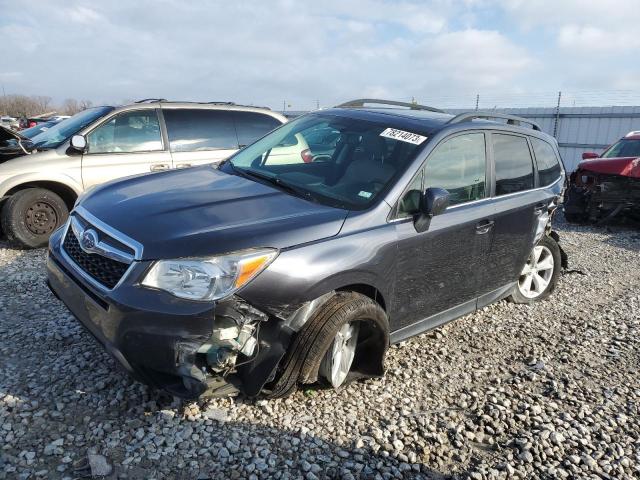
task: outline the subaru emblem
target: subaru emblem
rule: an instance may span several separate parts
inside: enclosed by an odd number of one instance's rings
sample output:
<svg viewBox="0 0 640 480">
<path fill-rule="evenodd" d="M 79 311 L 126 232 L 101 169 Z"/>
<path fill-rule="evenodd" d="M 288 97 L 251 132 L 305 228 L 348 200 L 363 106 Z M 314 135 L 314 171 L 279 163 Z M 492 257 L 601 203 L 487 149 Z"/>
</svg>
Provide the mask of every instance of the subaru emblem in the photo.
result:
<svg viewBox="0 0 640 480">
<path fill-rule="evenodd" d="M 83 232 L 80 241 L 80 245 L 85 252 L 89 253 L 93 252 L 98 242 L 98 237 L 96 232 L 92 229 L 88 229 Z"/>
</svg>

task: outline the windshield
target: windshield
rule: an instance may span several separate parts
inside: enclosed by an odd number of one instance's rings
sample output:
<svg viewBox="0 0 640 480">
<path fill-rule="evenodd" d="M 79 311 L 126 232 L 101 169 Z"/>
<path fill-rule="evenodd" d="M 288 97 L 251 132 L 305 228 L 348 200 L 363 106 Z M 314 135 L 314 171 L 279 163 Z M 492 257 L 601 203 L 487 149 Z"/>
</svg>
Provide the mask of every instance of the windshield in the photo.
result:
<svg viewBox="0 0 640 480">
<path fill-rule="evenodd" d="M 22 130 L 18 133 L 22 136 L 30 139 L 43 132 L 50 128 L 58 122 L 46 122 L 40 123 L 33 127 Z"/>
<path fill-rule="evenodd" d="M 622 139 L 611 147 L 603 154 L 601 158 L 631 157 L 640 157 L 640 140 L 634 139 Z"/>
<path fill-rule="evenodd" d="M 34 146 L 39 149 L 43 149 L 56 148 L 72 136 L 97 119 L 114 109 L 114 107 L 108 107 L 97 107 L 88 109 L 78 113 L 70 118 L 63 121 L 42 132 L 31 138 Z"/>
<path fill-rule="evenodd" d="M 323 204 L 349 209 L 364 209 L 371 205 L 409 165 L 415 156 L 419 145 L 427 138 L 412 132 L 390 129 L 390 125 L 327 114 L 312 114 L 300 118 L 286 124 L 234 155 L 229 162 L 236 172 L 273 185 L 289 192 Z"/>
</svg>

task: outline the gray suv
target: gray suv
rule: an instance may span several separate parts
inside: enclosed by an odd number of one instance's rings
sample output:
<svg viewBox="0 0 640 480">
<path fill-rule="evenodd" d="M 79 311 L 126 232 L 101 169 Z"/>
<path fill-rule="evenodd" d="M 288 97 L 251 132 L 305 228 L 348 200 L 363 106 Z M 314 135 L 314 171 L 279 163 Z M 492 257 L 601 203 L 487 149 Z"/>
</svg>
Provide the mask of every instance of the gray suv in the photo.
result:
<svg viewBox="0 0 640 480">
<path fill-rule="evenodd" d="M 220 164 L 127 179 L 98 187 L 80 200 L 65 226 L 54 233 L 49 246 L 48 277 L 52 291 L 128 372 L 142 381 L 189 399 L 205 393 L 285 396 L 301 384 L 321 382 L 336 388 L 353 379 L 383 375 L 384 356 L 389 346 L 504 298 L 520 303 L 532 303 L 551 295 L 566 259 L 550 221 L 563 190 L 565 174 L 555 140 L 526 119 L 492 113 L 475 112 L 454 116 L 429 107 L 385 101 L 359 100 L 290 121 Z M 305 144 L 304 163 L 289 154 L 272 156 L 273 152 L 301 143 Z"/>
<path fill-rule="evenodd" d="M 26 154 L 0 164 L 0 211 L 2 229 L 10 241 L 23 246 L 32 247 L 45 246 L 52 232 L 65 222 L 78 196 L 84 191 L 104 182 L 128 176 L 220 162 L 240 149 L 287 121 L 285 117 L 268 109 L 235 105 L 231 103 L 214 102 L 210 103 L 172 102 L 156 99 L 149 99 L 121 107 L 104 106 L 88 109 L 21 143 Z"/>
</svg>

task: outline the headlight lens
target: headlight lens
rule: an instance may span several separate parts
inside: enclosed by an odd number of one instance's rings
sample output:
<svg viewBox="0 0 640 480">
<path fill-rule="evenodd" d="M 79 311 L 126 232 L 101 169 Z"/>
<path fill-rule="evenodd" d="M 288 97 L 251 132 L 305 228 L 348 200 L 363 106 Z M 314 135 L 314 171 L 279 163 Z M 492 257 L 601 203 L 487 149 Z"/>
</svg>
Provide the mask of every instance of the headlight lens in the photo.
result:
<svg viewBox="0 0 640 480">
<path fill-rule="evenodd" d="M 248 283 L 271 263 L 277 255 L 277 249 L 252 249 L 235 253 L 207 258 L 165 260 L 157 261 L 149 271 L 142 282 L 143 286 L 164 290 L 180 298 L 203 301 L 213 301 L 230 295 Z"/>
</svg>

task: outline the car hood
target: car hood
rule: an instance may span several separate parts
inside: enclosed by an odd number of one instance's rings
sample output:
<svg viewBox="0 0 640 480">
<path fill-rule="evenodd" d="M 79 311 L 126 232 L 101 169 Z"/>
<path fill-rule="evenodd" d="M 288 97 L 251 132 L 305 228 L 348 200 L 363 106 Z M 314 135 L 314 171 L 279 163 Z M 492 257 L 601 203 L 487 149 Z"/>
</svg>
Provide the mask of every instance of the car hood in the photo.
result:
<svg viewBox="0 0 640 480">
<path fill-rule="evenodd" d="M 6 127 L 2 126 L 0 126 L 0 141 L 4 141 L 12 139 L 20 140 L 29 141 L 29 139 L 21 135 L 17 132 Z"/>
<path fill-rule="evenodd" d="M 0 163 L 3 163 L 14 158 L 26 155 L 31 150 L 31 144 L 29 139 L 10 129 L 0 125 Z M 15 140 L 18 142 L 8 142 L 11 140 Z"/>
<path fill-rule="evenodd" d="M 142 259 L 148 260 L 166 258 L 205 256 L 235 251 L 253 247 L 274 247 L 280 249 L 337 235 L 349 211 L 316 204 L 243 177 L 224 173 L 210 166 L 168 172 L 144 175 L 106 184 L 96 188 L 81 201 L 80 205 L 98 220 L 144 245 Z"/>
<path fill-rule="evenodd" d="M 578 169 L 590 171 L 596 173 L 608 174 L 626 176 L 634 178 L 640 178 L 640 157 L 619 157 L 617 158 L 605 158 L 582 161 L 578 164 Z"/>
</svg>

